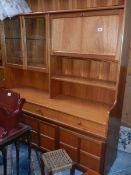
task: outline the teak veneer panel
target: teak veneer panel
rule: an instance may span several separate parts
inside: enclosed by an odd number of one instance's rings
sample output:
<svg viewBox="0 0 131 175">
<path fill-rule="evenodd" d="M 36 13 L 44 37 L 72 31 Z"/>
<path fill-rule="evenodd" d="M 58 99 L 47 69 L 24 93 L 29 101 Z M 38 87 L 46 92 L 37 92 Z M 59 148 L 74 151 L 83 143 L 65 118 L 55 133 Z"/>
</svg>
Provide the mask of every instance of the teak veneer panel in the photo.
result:
<svg viewBox="0 0 131 175">
<path fill-rule="evenodd" d="M 40 133 L 44 135 L 48 136 L 52 138 L 55 138 L 55 127 L 52 125 L 48 125 L 47 123 L 41 122 L 40 123 Z"/>
<path fill-rule="evenodd" d="M 45 92 L 40 90 L 37 90 L 29 88 L 15 88 L 17 89 L 13 89 L 13 91 L 20 93 L 21 97 L 25 97 L 27 101 L 27 102 L 42 106 L 51 109 L 62 112 L 66 114 L 68 114 L 76 116 L 85 119 L 89 120 L 88 119 L 101 124 L 106 125 L 107 121 L 108 112 L 110 109 L 111 108 L 107 105 L 99 103 L 89 101 L 85 100 L 75 99 L 70 97 L 62 96 L 59 97 L 54 99 L 49 99 L 48 97 L 48 93 Z M 98 116 L 98 112 L 99 114 L 99 119 Z M 87 117 L 90 116 L 90 118 Z"/>
<path fill-rule="evenodd" d="M 120 22 L 120 18 L 119 13 L 122 11 L 116 10 L 116 14 L 112 11 L 108 11 L 94 12 L 96 11 L 89 13 L 91 12 L 80 13 L 84 14 L 81 18 L 80 15 L 79 15 L 75 17 L 70 14 L 65 15 L 65 17 L 60 15 L 59 17 L 54 15 L 51 23 L 52 31 L 51 35 L 52 37 L 52 51 L 55 52 L 60 51 L 69 53 L 88 54 L 114 56 L 116 55 L 117 44 L 119 33 Z M 117 56 L 115 59 L 118 60 Z"/>
<path fill-rule="evenodd" d="M 85 85 L 89 85 L 93 86 L 98 87 L 109 89 L 115 91 L 116 89 L 116 84 L 113 82 L 102 81 L 98 80 L 94 80 L 83 78 L 79 78 L 68 76 L 54 76 L 50 79 L 53 79 L 59 81 L 68 82 L 80 84 Z"/>
<path fill-rule="evenodd" d="M 24 106 L 24 111 L 37 115 L 43 118 L 47 118 L 57 122 L 62 123 L 65 125 L 73 127 L 79 130 L 81 130 L 97 136 L 103 138 L 107 137 L 106 136 L 106 127 L 108 120 L 108 112 L 110 108 L 108 105 L 106 105 L 98 103 L 76 99 L 69 97 L 62 96 L 59 98 L 54 99 L 50 99 L 48 98 L 48 94 L 43 92 L 44 91 L 37 91 L 33 89 L 21 88 L 17 88 L 19 89 L 13 89 L 13 91 L 18 92 L 20 93 L 21 97 L 25 97 L 27 101 L 27 102 Z"/>
<path fill-rule="evenodd" d="M 89 168 L 94 170 L 98 172 L 100 172 L 100 166 L 101 166 L 100 162 L 100 158 L 98 157 L 93 156 L 83 151 L 80 151 L 80 164 L 83 166 L 87 167 L 87 164 Z"/>
</svg>

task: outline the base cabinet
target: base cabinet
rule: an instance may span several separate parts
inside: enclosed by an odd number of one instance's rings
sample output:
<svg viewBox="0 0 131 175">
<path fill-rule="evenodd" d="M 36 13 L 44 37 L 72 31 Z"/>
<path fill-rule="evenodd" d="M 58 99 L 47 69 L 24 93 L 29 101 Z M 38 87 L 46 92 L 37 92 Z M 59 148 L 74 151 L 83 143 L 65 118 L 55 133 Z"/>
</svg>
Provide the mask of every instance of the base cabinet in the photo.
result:
<svg viewBox="0 0 131 175">
<path fill-rule="evenodd" d="M 37 146 L 37 148 L 39 148 L 43 151 L 49 151 L 61 148 L 65 149 L 70 156 L 72 160 L 76 162 L 79 168 L 85 171 L 89 168 L 103 174 L 103 166 L 104 154 L 105 142 L 104 140 L 89 136 L 88 134 L 76 131 L 75 130 L 74 128 L 68 128 L 62 124 L 54 122 L 44 118 L 40 118 L 39 116 L 27 114 L 24 114 L 22 121 L 27 124 L 31 125 L 32 127 L 32 145 Z"/>
</svg>

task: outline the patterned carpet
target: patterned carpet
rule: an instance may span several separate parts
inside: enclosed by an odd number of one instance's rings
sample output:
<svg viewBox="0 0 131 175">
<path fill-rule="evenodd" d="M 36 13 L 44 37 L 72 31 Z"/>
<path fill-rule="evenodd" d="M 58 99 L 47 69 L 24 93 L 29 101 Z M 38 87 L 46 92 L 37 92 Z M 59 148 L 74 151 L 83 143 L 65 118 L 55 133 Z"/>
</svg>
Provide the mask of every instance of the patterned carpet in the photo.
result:
<svg viewBox="0 0 131 175">
<path fill-rule="evenodd" d="M 120 134 L 119 142 L 118 147 L 118 153 L 117 158 L 113 165 L 109 174 L 110 175 L 131 175 L 131 165 L 130 161 L 131 157 L 131 129 L 123 127 L 121 127 Z M 7 171 L 7 175 L 16 175 L 16 156 L 15 147 L 14 145 L 10 145 L 9 147 L 8 145 L 7 158 L 7 167 L 8 167 Z M 20 174 L 18 175 L 28 175 L 28 153 L 27 146 L 23 144 L 21 144 L 20 147 Z M 40 166 L 40 152 L 36 151 L 37 150 L 32 149 L 31 156 L 31 175 L 41 175 Z M 0 151 L 0 175 L 3 175 L 3 163 L 1 153 Z M 66 170 L 68 171 L 58 173 L 55 175 L 67 175 L 69 174 L 69 170 Z M 82 175 L 82 172 L 80 172 L 76 170 L 75 173 L 75 175 Z"/>
<path fill-rule="evenodd" d="M 8 145 L 7 158 L 7 167 L 8 167 L 7 171 L 7 175 L 16 175 L 16 156 L 15 147 L 14 145 L 10 145 L 9 147 Z M 28 157 L 27 159 L 28 153 L 27 146 L 23 144 L 21 145 L 20 146 L 20 175 L 28 175 Z M 37 151 L 33 149 L 32 148 L 31 157 L 31 175 L 41 175 L 40 166 L 40 153 Z M 2 157 L 0 154 L 0 175 L 3 175 L 3 164 Z M 69 171 L 67 170 L 67 171 L 58 173 L 55 175 L 69 175 Z M 82 175 L 82 173 L 78 171 L 75 171 L 75 175 Z"/>
<path fill-rule="evenodd" d="M 7 167 L 8 167 L 7 171 L 7 175 L 15 175 L 16 173 L 16 156 L 15 147 L 14 145 L 10 145 L 9 147 L 8 145 L 7 158 Z M 27 156 L 28 156 L 27 146 L 25 145 L 20 145 L 20 175 L 28 175 L 28 160 Z M 36 151 L 33 149 L 32 148 L 31 157 L 31 175 L 41 175 L 40 168 L 40 161 L 39 157 L 40 157 L 39 155 L 40 153 Z M 0 175 L 3 175 L 3 167 L 2 156 L 0 156 Z"/>
</svg>

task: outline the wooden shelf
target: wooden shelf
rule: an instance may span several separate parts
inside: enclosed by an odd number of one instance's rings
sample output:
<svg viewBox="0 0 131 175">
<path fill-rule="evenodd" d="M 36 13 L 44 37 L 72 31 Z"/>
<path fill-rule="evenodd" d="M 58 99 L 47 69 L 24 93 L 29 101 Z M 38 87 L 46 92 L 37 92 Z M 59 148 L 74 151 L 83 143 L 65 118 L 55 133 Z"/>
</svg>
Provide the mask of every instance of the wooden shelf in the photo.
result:
<svg viewBox="0 0 131 175">
<path fill-rule="evenodd" d="M 18 68 L 23 69 L 23 65 L 21 64 L 15 63 L 11 63 L 7 62 L 6 65 L 7 66 L 15 68 Z"/>
<path fill-rule="evenodd" d="M 27 68 L 27 70 L 35 70 L 35 71 L 48 73 L 48 68 L 45 66 L 44 68 L 43 65 L 38 65 L 40 64 L 32 65 L 34 64 L 30 65 L 28 63 Z"/>
<path fill-rule="evenodd" d="M 80 78 L 69 76 L 53 76 L 51 79 L 59 81 L 74 83 L 82 84 L 85 85 L 89 85 L 99 87 L 108 89 L 113 90 L 115 91 L 116 89 L 116 83 L 112 82 L 105 81 L 99 80 L 93 80 L 84 78 Z"/>
<path fill-rule="evenodd" d="M 100 124 L 105 125 L 107 124 L 108 114 L 110 107 L 109 105 L 101 104 L 103 103 L 94 102 L 86 100 L 82 100 L 77 98 L 66 96 L 61 95 L 55 98 L 56 99 L 51 99 L 49 98 L 49 94 L 46 92 L 41 90 L 29 88 L 14 88 L 16 89 L 11 89 L 15 92 L 20 93 L 21 97 L 27 98 L 26 99 L 27 102 L 50 108 L 57 111 L 63 112 L 67 114 L 68 114 L 89 120 Z"/>
<path fill-rule="evenodd" d="M 58 96 L 54 99 L 50 99 L 49 96 L 48 92 L 45 92 L 41 90 L 29 88 L 14 88 L 16 89 L 11 89 L 15 92 L 20 93 L 21 97 L 23 97 L 26 99 L 26 103 L 23 108 L 24 111 L 28 113 L 33 114 L 41 118 L 43 118 L 60 123 L 64 125 L 70 126 L 82 131 L 87 132 L 96 136 L 100 138 L 106 138 L 106 136 L 109 113 L 111 106 L 96 102 L 94 102 L 86 100 L 82 100 L 77 98 L 61 95 Z"/>
<path fill-rule="evenodd" d="M 79 59 L 86 60 L 84 59 L 89 60 L 91 60 L 89 59 L 97 61 L 100 60 L 98 61 L 112 62 L 116 62 L 116 63 L 120 61 L 116 60 L 115 61 L 115 56 L 113 55 L 102 55 L 90 54 L 86 54 L 74 53 L 70 53 L 59 51 L 55 51 L 51 53 L 51 55 L 58 56 L 64 56 L 68 58 L 69 56 L 70 60 L 72 58 L 73 60 L 74 57 Z"/>
</svg>

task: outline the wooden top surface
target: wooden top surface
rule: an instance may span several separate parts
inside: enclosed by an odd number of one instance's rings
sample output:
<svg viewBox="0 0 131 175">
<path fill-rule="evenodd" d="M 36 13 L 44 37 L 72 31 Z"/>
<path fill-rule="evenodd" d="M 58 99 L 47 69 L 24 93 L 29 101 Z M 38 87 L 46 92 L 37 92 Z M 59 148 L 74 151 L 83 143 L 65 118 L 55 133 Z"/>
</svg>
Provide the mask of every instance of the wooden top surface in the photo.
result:
<svg viewBox="0 0 131 175">
<path fill-rule="evenodd" d="M 89 120 L 103 125 L 106 125 L 108 120 L 108 112 L 110 108 L 109 106 L 100 103 L 88 101 L 86 100 L 82 100 L 70 97 L 64 96 L 59 96 L 53 99 L 50 99 L 48 93 L 41 90 L 39 90 L 28 88 L 16 88 L 11 90 L 20 93 L 21 97 L 23 97 L 25 98 L 27 102 L 35 104 L 42 106 L 58 111 L 75 116 Z"/>
</svg>

